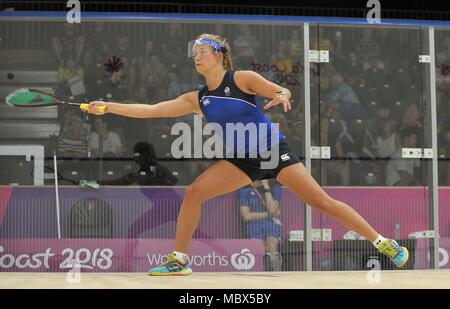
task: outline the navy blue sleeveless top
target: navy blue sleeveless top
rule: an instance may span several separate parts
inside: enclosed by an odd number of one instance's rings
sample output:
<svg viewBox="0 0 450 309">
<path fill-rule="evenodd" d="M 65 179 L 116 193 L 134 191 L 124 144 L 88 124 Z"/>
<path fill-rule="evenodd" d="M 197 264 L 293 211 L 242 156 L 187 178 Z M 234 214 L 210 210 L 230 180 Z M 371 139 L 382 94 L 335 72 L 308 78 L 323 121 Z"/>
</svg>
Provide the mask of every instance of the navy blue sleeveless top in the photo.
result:
<svg viewBox="0 0 450 309">
<path fill-rule="evenodd" d="M 234 75 L 235 71 L 226 71 L 223 80 L 218 88 L 211 91 L 205 85 L 199 92 L 198 99 L 204 116 L 208 123 L 216 123 L 221 127 L 223 135 L 222 136 L 224 144 L 228 147 L 228 151 L 233 151 L 235 155 L 238 154 L 248 156 L 250 152 L 259 154 L 265 150 L 270 150 L 272 146 L 278 145 L 280 141 L 284 141 L 284 137 L 281 133 L 262 112 L 256 102 L 255 95 L 248 94 L 240 90 L 237 86 L 234 80 Z M 246 129 L 238 131 L 231 128 L 239 129 L 243 127 Z M 240 135 L 243 131 L 245 135 Z M 229 145 L 232 141 L 232 146 Z"/>
</svg>

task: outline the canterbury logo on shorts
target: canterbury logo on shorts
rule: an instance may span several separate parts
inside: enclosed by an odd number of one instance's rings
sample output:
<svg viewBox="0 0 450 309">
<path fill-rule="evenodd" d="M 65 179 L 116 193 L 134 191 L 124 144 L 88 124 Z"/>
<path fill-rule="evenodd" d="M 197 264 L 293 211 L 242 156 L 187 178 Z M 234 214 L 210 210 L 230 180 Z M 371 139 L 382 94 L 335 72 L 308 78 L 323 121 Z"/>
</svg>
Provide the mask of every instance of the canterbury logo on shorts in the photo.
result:
<svg viewBox="0 0 450 309">
<path fill-rule="evenodd" d="M 281 154 L 281 159 L 283 162 L 290 159 L 290 158 L 289 154 L 283 154 L 282 156 Z"/>
</svg>

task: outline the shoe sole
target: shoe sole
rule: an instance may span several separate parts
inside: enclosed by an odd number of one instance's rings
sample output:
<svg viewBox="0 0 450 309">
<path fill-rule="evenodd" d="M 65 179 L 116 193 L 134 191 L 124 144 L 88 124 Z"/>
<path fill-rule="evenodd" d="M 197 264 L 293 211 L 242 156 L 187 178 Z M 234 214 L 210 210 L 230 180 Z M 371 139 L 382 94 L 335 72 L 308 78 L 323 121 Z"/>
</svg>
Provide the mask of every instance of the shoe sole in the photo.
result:
<svg viewBox="0 0 450 309">
<path fill-rule="evenodd" d="M 152 272 L 148 273 L 149 276 L 188 276 L 192 274 L 192 271 L 186 271 L 188 272 L 183 272 L 169 273 L 171 272 L 166 273 Z"/>
</svg>

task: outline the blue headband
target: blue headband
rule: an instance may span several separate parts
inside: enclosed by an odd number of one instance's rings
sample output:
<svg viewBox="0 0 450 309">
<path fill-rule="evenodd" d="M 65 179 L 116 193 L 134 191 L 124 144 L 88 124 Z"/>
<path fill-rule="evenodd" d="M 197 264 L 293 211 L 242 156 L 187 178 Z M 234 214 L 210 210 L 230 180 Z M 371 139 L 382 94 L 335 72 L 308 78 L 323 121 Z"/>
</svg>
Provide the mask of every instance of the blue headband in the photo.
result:
<svg viewBox="0 0 450 309">
<path fill-rule="evenodd" d="M 201 39 L 197 39 L 196 38 L 194 46 L 195 46 L 195 44 L 206 45 L 211 46 L 215 52 L 224 52 L 224 49 L 221 43 L 211 39 L 207 38 L 199 38 Z"/>
</svg>

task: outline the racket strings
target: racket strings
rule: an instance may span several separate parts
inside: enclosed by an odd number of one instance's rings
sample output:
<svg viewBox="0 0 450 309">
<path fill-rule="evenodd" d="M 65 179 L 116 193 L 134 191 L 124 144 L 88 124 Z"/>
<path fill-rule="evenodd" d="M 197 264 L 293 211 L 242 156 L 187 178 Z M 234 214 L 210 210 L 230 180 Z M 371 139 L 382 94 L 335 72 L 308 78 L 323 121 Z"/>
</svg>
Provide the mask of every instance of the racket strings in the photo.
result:
<svg viewBox="0 0 450 309">
<path fill-rule="evenodd" d="M 22 88 L 13 91 L 5 98 L 5 102 L 8 104 L 13 105 L 12 102 L 11 104 L 12 98 L 17 97 L 15 96 L 22 94 L 31 92 L 30 91 L 30 90 L 26 88 Z"/>
<path fill-rule="evenodd" d="M 13 91 L 6 97 L 5 101 L 8 105 L 12 106 L 25 107 L 38 107 L 42 106 L 42 107 L 55 105 L 61 102 L 51 94 L 43 92 L 39 90 L 25 88 L 21 88 Z"/>
</svg>

